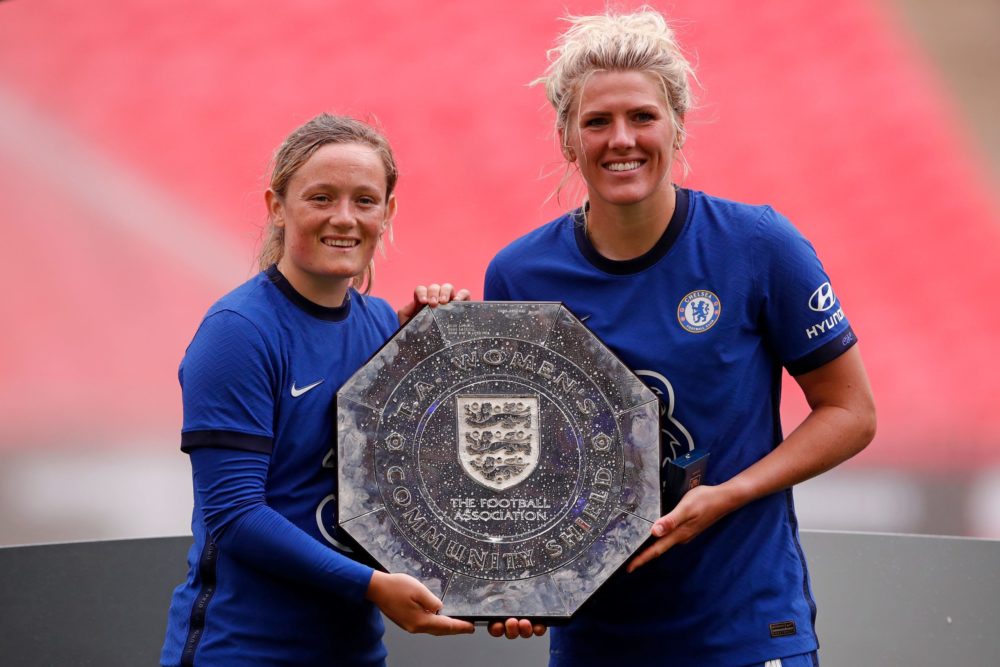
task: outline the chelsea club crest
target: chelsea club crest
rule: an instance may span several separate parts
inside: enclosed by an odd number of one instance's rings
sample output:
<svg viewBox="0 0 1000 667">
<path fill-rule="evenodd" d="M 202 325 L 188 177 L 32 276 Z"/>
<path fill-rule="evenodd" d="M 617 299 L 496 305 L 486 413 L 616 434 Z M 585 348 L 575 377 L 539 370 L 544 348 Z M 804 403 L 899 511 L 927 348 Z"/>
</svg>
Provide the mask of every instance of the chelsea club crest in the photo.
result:
<svg viewBox="0 0 1000 667">
<path fill-rule="evenodd" d="M 687 331 L 691 333 L 702 333 L 713 327 L 719 319 L 721 312 L 721 303 L 717 295 L 710 291 L 704 290 L 696 290 L 687 294 L 681 301 L 678 307 L 677 316 L 680 325 Z"/>
</svg>

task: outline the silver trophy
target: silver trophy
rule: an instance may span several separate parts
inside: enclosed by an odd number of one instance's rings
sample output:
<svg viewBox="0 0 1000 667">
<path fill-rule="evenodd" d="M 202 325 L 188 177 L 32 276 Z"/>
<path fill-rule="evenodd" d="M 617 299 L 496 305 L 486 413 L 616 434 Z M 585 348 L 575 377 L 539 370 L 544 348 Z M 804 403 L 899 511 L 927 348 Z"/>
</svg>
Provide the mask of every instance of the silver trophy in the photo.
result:
<svg viewBox="0 0 1000 667">
<path fill-rule="evenodd" d="M 339 526 L 386 570 L 414 575 L 444 601 L 443 614 L 475 620 L 520 616 L 553 623 L 567 618 L 644 543 L 660 509 L 659 411 L 657 397 L 562 304 L 530 302 L 455 302 L 419 313 L 343 385 L 337 396 Z"/>
</svg>

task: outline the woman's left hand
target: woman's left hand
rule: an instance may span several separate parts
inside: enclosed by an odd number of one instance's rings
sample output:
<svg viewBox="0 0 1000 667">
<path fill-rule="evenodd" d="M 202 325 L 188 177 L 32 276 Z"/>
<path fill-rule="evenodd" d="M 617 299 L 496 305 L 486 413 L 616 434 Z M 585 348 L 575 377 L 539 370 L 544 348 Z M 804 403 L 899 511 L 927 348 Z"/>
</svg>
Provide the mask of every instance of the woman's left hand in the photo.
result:
<svg viewBox="0 0 1000 667">
<path fill-rule="evenodd" d="M 509 639 L 515 639 L 519 637 L 527 639 L 536 636 L 543 636 L 548 628 L 544 624 L 534 623 L 528 619 L 507 618 L 506 621 L 495 621 L 490 623 L 488 627 L 488 631 L 491 636 L 498 637 L 502 637 L 506 636 Z"/>
<path fill-rule="evenodd" d="M 725 485 L 714 486 L 700 485 L 689 490 L 671 512 L 655 521 L 651 529 L 651 534 L 658 539 L 636 556 L 627 566 L 627 571 L 632 572 L 665 552 L 677 544 L 688 543 L 721 518 L 736 508 L 740 503 L 735 502 Z"/>
<path fill-rule="evenodd" d="M 470 292 L 466 289 L 455 290 L 451 283 L 444 284 L 418 285 L 414 290 L 413 301 L 397 311 L 400 327 L 406 323 L 425 305 L 432 307 L 445 304 L 451 301 L 466 301 L 470 299 Z"/>
</svg>

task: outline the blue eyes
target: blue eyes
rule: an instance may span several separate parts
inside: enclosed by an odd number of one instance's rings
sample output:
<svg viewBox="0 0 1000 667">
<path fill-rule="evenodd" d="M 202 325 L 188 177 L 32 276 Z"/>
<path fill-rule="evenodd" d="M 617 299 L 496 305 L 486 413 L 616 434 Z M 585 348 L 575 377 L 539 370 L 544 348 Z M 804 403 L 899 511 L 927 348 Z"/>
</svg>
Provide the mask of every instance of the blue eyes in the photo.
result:
<svg viewBox="0 0 1000 667">
<path fill-rule="evenodd" d="M 659 118 L 656 114 L 644 111 L 633 113 L 629 118 L 632 122 L 642 124 L 653 122 Z M 598 128 L 610 125 L 610 119 L 606 117 L 592 117 L 583 121 L 583 126 L 587 128 Z"/>
<path fill-rule="evenodd" d="M 379 200 L 371 196 L 365 195 L 357 198 L 356 201 L 358 205 L 366 207 L 375 206 L 379 204 Z M 317 194 L 309 197 L 309 201 L 318 204 L 323 205 L 328 204 L 333 202 L 333 198 L 328 195 L 322 194 Z"/>
</svg>

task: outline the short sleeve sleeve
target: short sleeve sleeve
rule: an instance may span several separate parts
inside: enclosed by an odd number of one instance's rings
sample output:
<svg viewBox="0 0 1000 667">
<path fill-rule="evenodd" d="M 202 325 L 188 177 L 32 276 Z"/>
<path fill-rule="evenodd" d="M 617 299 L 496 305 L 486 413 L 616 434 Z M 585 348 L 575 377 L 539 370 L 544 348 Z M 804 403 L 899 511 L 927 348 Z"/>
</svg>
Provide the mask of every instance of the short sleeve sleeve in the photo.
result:
<svg viewBox="0 0 1000 667">
<path fill-rule="evenodd" d="M 220 447 L 270 453 L 273 441 L 273 427 L 277 370 L 273 354 L 258 330 L 249 320 L 231 311 L 219 311 L 206 317 L 188 348 L 180 368 L 183 404 L 182 450 L 187 451 L 200 447 Z"/>
<path fill-rule="evenodd" d="M 497 260 L 495 258 L 488 266 L 486 271 L 484 283 L 484 300 L 491 301 L 504 301 L 512 299 L 505 283 L 501 278 Z"/>
<path fill-rule="evenodd" d="M 761 297 L 761 315 L 766 338 L 791 375 L 799 375 L 816 369 L 839 356 L 856 343 L 857 339 L 846 317 L 841 303 L 811 243 L 785 218 L 768 208 L 758 222 L 753 239 L 753 263 L 755 277 L 759 284 Z"/>
<path fill-rule="evenodd" d="M 386 339 L 391 337 L 399 327 L 399 319 L 396 312 L 389 303 L 380 299 L 377 301 L 381 304 L 382 320 Z"/>
</svg>

